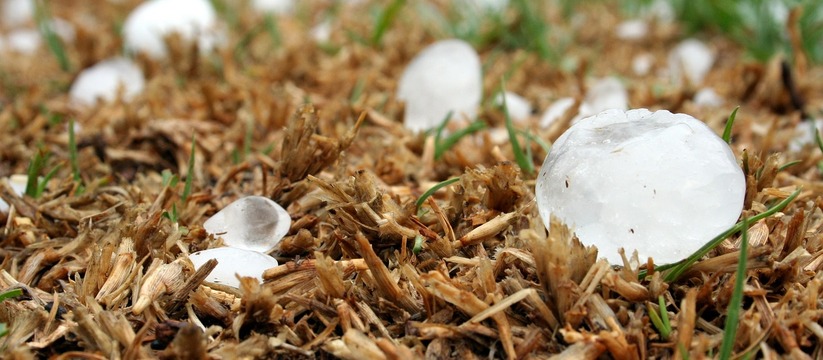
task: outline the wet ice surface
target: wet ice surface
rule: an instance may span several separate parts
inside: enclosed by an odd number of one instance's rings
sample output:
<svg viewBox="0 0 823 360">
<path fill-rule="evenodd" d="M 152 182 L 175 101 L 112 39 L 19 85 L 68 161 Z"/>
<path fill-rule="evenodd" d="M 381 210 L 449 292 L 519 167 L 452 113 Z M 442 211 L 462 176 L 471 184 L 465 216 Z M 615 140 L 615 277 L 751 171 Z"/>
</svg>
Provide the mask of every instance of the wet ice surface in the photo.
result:
<svg viewBox="0 0 823 360">
<path fill-rule="evenodd" d="M 276 246 L 288 232 L 291 224 L 291 219 L 287 211 L 275 202 L 267 198 L 259 196 L 249 196 L 237 200 L 224 208 L 207 220 L 203 225 L 206 232 L 216 237 L 221 237 L 225 245 L 231 247 L 261 252 L 268 252 Z"/>
<path fill-rule="evenodd" d="M 154 58 L 163 58 L 167 53 L 165 38 L 174 33 L 178 34 L 184 41 L 197 41 L 200 51 L 207 51 L 213 49 L 220 41 L 222 35 L 217 26 L 217 16 L 209 0 L 154 0 L 139 4 L 126 19 L 123 25 L 123 35 L 124 45 L 127 50 L 134 52 L 142 52 Z"/>
<path fill-rule="evenodd" d="M 84 70 L 79 74 L 70 88 L 69 95 L 72 102 L 88 106 L 94 105 L 98 98 L 109 102 L 115 100 L 122 86 L 122 95 L 124 100 L 129 100 L 144 90 L 145 82 L 142 71 L 135 63 L 127 59 L 118 57 L 102 61 Z"/>
<path fill-rule="evenodd" d="M 537 181 L 536 193 L 540 214 L 547 228 L 551 215 L 559 218 L 572 228 L 584 244 L 597 246 L 600 255 L 614 264 L 622 264 L 617 250 L 622 247 L 630 254 L 637 248 L 641 260 L 652 256 L 658 264 L 681 260 L 736 222 L 742 209 L 745 189 L 744 175 L 728 145 L 702 122 L 687 115 L 660 111 L 652 113 L 644 109 L 626 111 L 610 110 L 582 120 L 570 128 L 556 141 L 544 163 Z"/>
<path fill-rule="evenodd" d="M 397 98 L 405 102 L 404 126 L 413 131 L 421 131 L 433 128 L 440 124 L 451 111 L 453 119 L 473 120 L 480 102 L 482 93 L 481 63 L 477 52 L 465 41 L 454 39 L 439 41 L 425 48 L 414 58 L 404 71 L 398 85 Z"/>
<path fill-rule="evenodd" d="M 247 277 L 253 277 L 263 282 L 262 275 L 264 271 L 270 268 L 278 266 L 277 260 L 270 256 L 259 252 L 229 247 L 222 247 L 195 252 L 189 256 L 196 269 L 200 269 L 209 259 L 215 259 L 219 262 L 206 278 L 205 281 L 221 284 L 237 288 L 241 285 L 236 275 Z"/>
</svg>

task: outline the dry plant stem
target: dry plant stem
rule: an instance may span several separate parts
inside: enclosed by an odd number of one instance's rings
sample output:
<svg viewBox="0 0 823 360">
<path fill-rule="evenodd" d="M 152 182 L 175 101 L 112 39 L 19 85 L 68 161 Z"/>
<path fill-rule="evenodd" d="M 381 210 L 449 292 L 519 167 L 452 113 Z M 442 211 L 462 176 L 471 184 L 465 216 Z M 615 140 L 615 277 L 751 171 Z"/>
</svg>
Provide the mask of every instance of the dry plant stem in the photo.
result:
<svg viewBox="0 0 823 360">
<path fill-rule="evenodd" d="M 374 251 L 371 245 L 365 237 L 360 233 L 356 233 L 355 239 L 359 247 L 359 250 L 365 261 L 371 273 L 377 282 L 378 287 L 385 296 L 390 300 L 398 304 L 407 311 L 412 314 L 418 313 L 422 310 L 416 300 L 412 298 L 411 294 L 402 290 L 394 281 L 388 269 Z"/>
</svg>

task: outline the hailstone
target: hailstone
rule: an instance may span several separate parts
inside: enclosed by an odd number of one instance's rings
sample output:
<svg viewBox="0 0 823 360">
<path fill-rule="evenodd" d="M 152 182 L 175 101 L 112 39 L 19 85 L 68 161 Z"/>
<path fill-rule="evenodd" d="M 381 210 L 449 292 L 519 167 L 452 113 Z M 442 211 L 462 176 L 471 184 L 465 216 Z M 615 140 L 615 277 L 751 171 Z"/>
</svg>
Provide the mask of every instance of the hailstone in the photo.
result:
<svg viewBox="0 0 823 360">
<path fill-rule="evenodd" d="M 123 33 L 125 48 L 133 52 L 143 52 L 155 59 L 165 57 L 167 53 L 164 38 L 174 33 L 178 34 L 186 41 L 197 41 L 200 49 L 205 51 L 213 49 L 219 41 L 221 36 L 218 30 L 216 13 L 211 4 L 208 0 L 150 0 L 142 3 L 133 10 L 126 19 L 123 25 Z"/>
<path fill-rule="evenodd" d="M 69 91 L 69 96 L 72 102 L 90 107 L 95 104 L 98 98 L 108 102 L 115 100 L 119 90 L 122 85 L 124 100 L 129 100 L 143 91 L 145 82 L 142 70 L 133 62 L 124 58 L 113 58 L 98 63 L 82 71 L 76 78 Z"/>
<path fill-rule="evenodd" d="M 541 217 L 548 229 L 551 216 L 559 218 L 573 230 L 584 244 L 593 245 L 613 264 L 622 264 L 618 249 L 623 247 L 629 254 L 636 249 L 642 259 L 652 256 L 657 264 L 677 261 L 686 257 L 735 223 L 742 209 L 746 187 L 743 173 L 728 145 L 702 122 L 688 115 L 659 111 L 653 113 L 645 109 L 628 110 L 609 110 L 579 121 L 557 139 L 542 166 L 536 185 L 536 196 Z"/>
<path fill-rule="evenodd" d="M 416 56 L 404 71 L 398 85 L 397 98 L 405 102 L 404 126 L 413 131 L 421 131 L 433 128 L 440 124 L 451 111 L 453 118 L 470 120 L 474 118 L 481 99 L 482 89 L 482 73 L 480 59 L 476 51 L 465 41 L 454 39 L 439 41 L 427 47 Z"/>
<path fill-rule="evenodd" d="M 265 270 L 278 266 L 277 260 L 270 256 L 259 252 L 229 247 L 220 247 L 196 252 L 191 254 L 189 257 L 196 269 L 200 269 L 209 259 L 216 259 L 218 263 L 205 279 L 206 281 L 238 288 L 240 287 L 240 282 L 237 276 L 250 277 L 263 281 L 262 275 Z"/>
<path fill-rule="evenodd" d="M 224 245 L 236 248 L 261 252 L 267 252 L 273 249 L 288 232 L 291 224 L 291 219 L 288 213 L 278 204 L 270 199 L 260 196 L 249 196 L 236 200 L 215 214 L 205 222 L 203 226 L 206 232 L 216 237 L 222 237 Z"/>
</svg>

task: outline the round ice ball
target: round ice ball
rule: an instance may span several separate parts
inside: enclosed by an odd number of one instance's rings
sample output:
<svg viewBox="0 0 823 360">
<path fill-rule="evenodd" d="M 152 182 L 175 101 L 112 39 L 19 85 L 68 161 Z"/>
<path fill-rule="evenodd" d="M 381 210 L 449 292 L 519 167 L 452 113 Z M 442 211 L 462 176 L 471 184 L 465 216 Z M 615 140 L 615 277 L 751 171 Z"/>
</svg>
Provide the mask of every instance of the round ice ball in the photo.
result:
<svg viewBox="0 0 823 360">
<path fill-rule="evenodd" d="M 416 56 L 404 71 L 398 85 L 397 98 L 405 102 L 404 126 L 413 131 L 421 131 L 438 126 L 451 111 L 453 118 L 474 119 L 482 94 L 481 62 L 477 53 L 466 41 L 453 39 L 439 41 L 427 47 Z"/>
<path fill-rule="evenodd" d="M 206 232 L 216 237 L 221 237 L 226 246 L 261 252 L 267 252 L 273 249 L 288 232 L 291 224 L 291 219 L 287 211 L 275 202 L 265 197 L 259 196 L 248 196 L 235 201 L 209 218 L 203 225 Z"/>
<path fill-rule="evenodd" d="M 189 257 L 196 269 L 200 269 L 209 259 L 216 259 L 218 263 L 205 280 L 206 281 L 238 288 L 240 287 L 240 282 L 236 275 L 256 278 L 262 282 L 263 280 L 262 275 L 265 270 L 278 266 L 277 260 L 270 256 L 259 252 L 229 247 L 220 247 L 196 252 L 191 254 Z"/>
<path fill-rule="evenodd" d="M 542 166 L 536 185 L 536 193 L 540 215 L 548 229 L 552 215 L 568 225 L 585 245 L 595 245 L 611 263 L 621 264 L 618 248 L 624 248 L 628 254 L 636 249 L 642 259 L 652 256 L 657 264 L 682 260 L 735 223 L 742 209 L 745 191 L 745 178 L 729 146 L 702 122 L 688 115 L 659 111 L 653 113 L 645 109 L 628 110 L 611 110 L 583 119 L 571 127 L 557 139 Z"/>
<path fill-rule="evenodd" d="M 98 63 L 82 71 L 75 80 L 70 88 L 69 95 L 72 102 L 88 106 L 94 105 L 98 98 L 108 102 L 115 100 L 121 85 L 123 98 L 128 101 L 143 91 L 145 82 L 142 70 L 133 62 L 124 58 L 113 58 Z"/>
<path fill-rule="evenodd" d="M 163 58 L 167 53 L 164 38 L 174 33 L 178 34 L 186 41 L 197 41 L 201 50 L 211 50 L 217 43 L 220 36 L 217 32 L 217 16 L 209 0 L 151 0 L 141 4 L 134 9 L 126 19 L 123 25 L 123 33 L 125 48 L 133 52 L 143 52 L 154 58 Z"/>
</svg>

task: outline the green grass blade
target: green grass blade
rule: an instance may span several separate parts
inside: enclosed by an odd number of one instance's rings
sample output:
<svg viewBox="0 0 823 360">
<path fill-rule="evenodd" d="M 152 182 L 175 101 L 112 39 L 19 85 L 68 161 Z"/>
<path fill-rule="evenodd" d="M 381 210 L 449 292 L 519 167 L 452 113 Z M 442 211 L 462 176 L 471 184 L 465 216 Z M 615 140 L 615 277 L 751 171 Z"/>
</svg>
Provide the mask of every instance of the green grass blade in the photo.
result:
<svg viewBox="0 0 823 360">
<path fill-rule="evenodd" d="M 725 239 L 734 234 L 741 231 L 748 230 L 743 221 L 741 221 L 714 238 L 686 259 L 678 263 L 672 264 L 670 271 L 665 275 L 664 279 L 667 283 L 675 281 L 692 265 L 721 243 Z M 749 218 L 747 223 L 755 223 L 780 211 L 790 204 L 800 193 L 802 189 L 798 189 L 790 195 L 790 196 L 771 208 L 764 212 Z"/>
<path fill-rule="evenodd" d="M 35 1 L 35 21 L 39 31 L 50 51 L 58 62 L 62 71 L 67 72 L 69 71 L 71 67 L 65 49 L 61 40 L 54 31 L 51 22 L 50 12 L 47 6 L 47 1 L 43 0 L 41 1 Z"/>
<path fill-rule="evenodd" d="M 370 40 L 371 46 L 378 46 L 389 27 L 394 20 L 405 3 L 405 0 L 394 0 L 381 12 L 376 22 L 376 24 Z"/>
<path fill-rule="evenodd" d="M 361 96 L 365 87 L 365 78 L 359 78 L 355 84 L 353 88 L 349 99 L 349 104 L 353 104 L 357 102 Z"/>
<path fill-rule="evenodd" d="M 70 162 L 74 181 L 79 184 L 82 180 L 79 167 L 78 156 L 78 150 L 77 146 L 75 133 L 74 128 L 74 120 L 70 118 L 68 126 L 68 133 L 69 137 L 68 141 Z"/>
<path fill-rule="evenodd" d="M 184 203 L 186 201 L 191 192 L 194 175 L 195 152 L 196 148 L 195 149 L 196 141 L 193 134 L 192 139 L 190 155 L 184 188 L 181 198 Z"/>
<path fill-rule="evenodd" d="M 38 178 L 48 159 L 49 155 L 39 148 L 30 162 L 27 171 L 27 185 L 25 190 L 25 194 L 30 197 L 35 198 L 39 197 L 38 190 Z"/>
<path fill-rule="evenodd" d="M 43 194 L 48 183 L 56 174 L 60 167 L 59 165 L 54 167 L 44 176 L 42 180 L 38 180 L 36 197 L 38 198 Z"/>
<path fill-rule="evenodd" d="M 529 131 L 523 130 L 519 130 L 518 128 L 517 133 L 525 137 L 529 140 L 538 144 L 547 154 L 550 152 L 551 146 L 541 138 L 536 136 Z"/>
<path fill-rule="evenodd" d="M 415 235 L 415 240 L 414 245 L 412 250 L 414 254 L 419 254 L 422 250 L 422 249 L 424 242 L 424 237 L 421 235 L 417 235 L 416 237 Z"/>
<path fill-rule="evenodd" d="M 503 108 L 505 116 L 505 122 L 516 161 L 520 167 L 525 173 L 530 175 L 535 172 L 534 165 L 531 160 L 524 153 L 517 138 L 517 132 L 514 127 L 513 122 L 508 112 L 507 103 L 504 95 L 503 100 Z"/>
<path fill-rule="evenodd" d="M 731 143 L 731 133 L 732 129 L 736 116 L 737 113 L 739 109 L 738 105 L 733 111 L 728 118 L 725 127 L 722 137 L 725 142 L 729 144 Z"/>
<path fill-rule="evenodd" d="M 17 289 L 13 289 L 0 293 L 0 302 L 4 301 L 5 300 L 19 296 L 20 296 L 24 293 L 23 292 L 21 288 L 15 288 Z"/>
<path fill-rule="evenodd" d="M 481 121 L 475 121 L 468 126 L 453 133 L 440 141 L 438 141 L 440 133 L 438 130 L 438 136 L 435 142 L 435 155 L 434 153 L 435 160 L 439 160 L 445 152 L 452 148 L 459 140 L 466 136 L 486 128 L 486 124 Z"/>
<path fill-rule="evenodd" d="M 666 339 L 669 337 L 669 333 L 662 320 L 650 303 L 647 307 L 649 317 L 652 323 L 664 339 Z"/>
<path fill-rule="evenodd" d="M 741 234 L 740 256 L 739 257 L 734 288 L 730 302 L 728 306 L 723 339 L 720 350 L 719 359 L 724 360 L 731 359 L 738 325 L 739 314 L 741 309 L 743 293 L 746 277 L 746 271 L 748 251 L 748 244 L 747 231 L 743 230 Z M 742 221 L 744 229 L 748 229 L 749 221 L 745 216 Z"/>
<path fill-rule="evenodd" d="M 666 306 L 664 298 L 661 294 L 658 298 L 658 304 L 661 318 L 663 325 L 669 334 L 671 334 L 671 325 L 670 320 L 668 316 L 668 311 L 666 310 Z M 668 335 L 664 336 L 668 338 Z"/>
<path fill-rule="evenodd" d="M 426 200 L 426 199 L 432 195 L 437 191 L 442 188 L 451 184 L 459 180 L 459 178 L 452 178 L 441 182 L 433 186 L 421 195 L 416 202 L 416 210 L 419 211 L 422 205 Z"/>
<path fill-rule="evenodd" d="M 265 29 L 271 38 L 273 43 L 275 47 L 279 46 L 282 42 L 282 38 L 280 32 L 279 26 L 276 19 L 274 15 L 270 14 L 265 16 L 264 25 L 265 23 Z"/>
<path fill-rule="evenodd" d="M 786 169 L 790 167 L 801 163 L 803 161 L 799 160 L 795 160 L 787 163 L 778 168 L 778 172 L 784 171 Z"/>
</svg>

